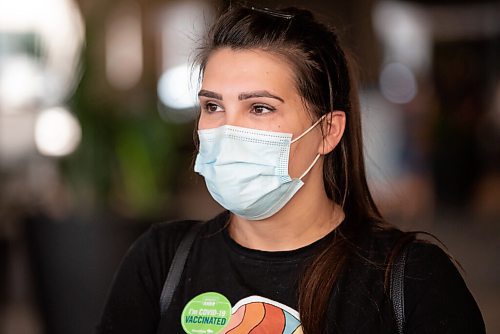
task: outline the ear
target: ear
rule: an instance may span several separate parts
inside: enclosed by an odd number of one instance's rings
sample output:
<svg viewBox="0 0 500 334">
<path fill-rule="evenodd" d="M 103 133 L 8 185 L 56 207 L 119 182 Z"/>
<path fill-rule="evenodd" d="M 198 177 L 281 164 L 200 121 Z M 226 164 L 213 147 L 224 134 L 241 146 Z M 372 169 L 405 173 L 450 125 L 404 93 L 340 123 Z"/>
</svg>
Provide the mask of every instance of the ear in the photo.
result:
<svg viewBox="0 0 500 334">
<path fill-rule="evenodd" d="M 345 128 L 346 120 L 345 111 L 335 110 L 327 114 L 326 114 L 324 119 L 321 123 L 323 136 L 323 139 L 320 143 L 318 149 L 318 154 L 325 155 L 331 152 L 337 146 L 341 139 L 343 135 Z"/>
</svg>

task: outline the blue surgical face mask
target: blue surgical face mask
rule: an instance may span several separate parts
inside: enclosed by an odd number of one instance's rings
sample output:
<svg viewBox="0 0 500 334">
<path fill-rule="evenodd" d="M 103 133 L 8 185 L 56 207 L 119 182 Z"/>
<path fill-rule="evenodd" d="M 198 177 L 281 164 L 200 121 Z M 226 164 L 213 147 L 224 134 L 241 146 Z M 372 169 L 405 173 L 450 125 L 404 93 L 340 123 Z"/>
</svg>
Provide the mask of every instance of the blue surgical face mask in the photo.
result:
<svg viewBox="0 0 500 334">
<path fill-rule="evenodd" d="M 292 140 L 292 134 L 259 130 L 228 125 L 198 131 L 200 143 L 199 152 L 196 159 L 194 170 L 205 178 L 206 185 L 213 198 L 223 207 L 237 215 L 249 220 L 261 220 L 272 216 L 282 208 L 304 184 L 302 179 L 312 168 L 319 158 L 319 154 L 299 178 L 292 179 L 288 173 L 290 145 L 301 138 L 314 128 L 322 120 L 323 116 L 301 135 Z"/>
</svg>

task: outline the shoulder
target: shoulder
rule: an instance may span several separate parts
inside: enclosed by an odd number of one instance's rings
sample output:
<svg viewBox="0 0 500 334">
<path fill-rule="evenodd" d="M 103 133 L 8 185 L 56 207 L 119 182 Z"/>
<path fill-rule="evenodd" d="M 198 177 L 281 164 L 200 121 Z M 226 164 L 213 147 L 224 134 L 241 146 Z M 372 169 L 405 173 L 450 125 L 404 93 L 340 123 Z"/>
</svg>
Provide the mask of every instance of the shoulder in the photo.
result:
<svg viewBox="0 0 500 334">
<path fill-rule="evenodd" d="M 431 242 L 424 241 L 419 239 L 420 232 L 404 232 L 392 226 L 387 228 L 381 228 L 373 229 L 364 233 L 358 244 L 363 252 L 364 251 L 369 259 L 379 264 L 387 263 L 404 249 L 407 251 L 406 266 L 413 270 L 418 271 L 425 268 L 427 273 L 431 267 L 456 270 L 455 266 L 451 260 L 449 255 L 439 246 Z"/>
<path fill-rule="evenodd" d="M 129 249 L 125 257 L 124 262 L 141 263 L 145 263 L 152 267 L 160 267 L 161 277 L 165 276 L 171 261 L 180 242 L 191 228 L 196 224 L 201 224 L 201 232 L 215 229 L 220 225 L 224 218 L 224 213 L 223 213 L 208 221 L 184 220 L 167 221 L 152 224 L 132 245 Z"/>
<path fill-rule="evenodd" d="M 404 273 L 404 294 L 405 298 L 404 309 L 408 333 L 484 333 L 485 329 L 483 320 L 478 306 L 466 284 L 456 264 L 449 254 L 441 247 L 433 243 L 416 239 L 419 233 L 403 232 L 396 229 L 388 229 L 371 234 L 373 238 L 371 244 L 372 254 L 378 254 L 378 259 L 388 261 L 394 252 L 398 252 L 399 246 L 406 244 L 407 255 Z"/>
<path fill-rule="evenodd" d="M 404 309 L 408 333 L 485 333 L 484 324 L 480 311 L 457 266 L 445 250 L 438 245 L 417 239 L 418 233 L 404 232 L 394 228 L 368 230 L 355 246 L 360 256 L 356 256 L 351 270 L 356 274 L 349 277 L 358 283 L 362 278 L 358 273 L 364 273 L 366 280 L 365 284 L 378 293 L 384 293 L 384 284 L 387 272 L 391 267 L 387 265 L 401 249 L 404 244 L 407 252 L 404 274 Z"/>
<path fill-rule="evenodd" d="M 145 249 L 154 248 L 161 251 L 164 254 L 173 254 L 175 250 L 189 230 L 195 225 L 200 225 L 200 233 L 210 232 L 208 231 L 216 230 L 222 226 L 227 217 L 227 213 L 224 212 L 207 221 L 195 220 L 178 220 L 161 222 L 152 224 L 149 229 L 140 236 L 132 246 L 131 248 Z"/>
<path fill-rule="evenodd" d="M 409 272 L 413 272 L 419 276 L 423 275 L 428 276 L 432 275 L 434 271 L 438 270 L 442 273 L 448 272 L 450 274 L 459 274 L 458 270 L 448 254 L 439 246 L 433 243 L 420 241 L 417 240 L 408 245 L 407 256 L 407 267 Z"/>
<path fill-rule="evenodd" d="M 199 222 L 191 220 L 180 220 L 154 224 L 134 242 L 123 259 L 119 268 L 115 275 L 100 321 L 98 333 L 155 333 L 159 317 L 159 300 L 165 279 L 176 250 L 182 239 L 194 224 L 202 224 L 201 228 L 207 230 L 222 222 L 223 214 L 207 222 Z"/>
<path fill-rule="evenodd" d="M 440 292 L 445 293 L 454 289 L 454 292 L 468 292 L 465 282 L 458 268 L 458 262 L 455 261 L 448 252 L 436 244 L 417 240 L 407 246 L 406 273 L 406 279 L 409 284 L 413 284 L 418 289 L 435 289 Z"/>
<path fill-rule="evenodd" d="M 405 271 L 405 292 L 406 306 L 405 313 L 408 319 L 408 326 L 418 332 L 432 329 L 444 333 L 485 333 L 484 323 L 479 308 L 456 265 L 447 253 L 440 247 L 434 244 L 419 241 L 411 243 L 408 247 L 407 259 Z"/>
<path fill-rule="evenodd" d="M 408 292 L 421 297 L 422 293 L 439 295 L 440 294 L 450 294 L 452 298 L 454 297 L 458 298 L 462 294 L 470 295 L 463 278 L 456 265 L 449 255 L 438 245 L 426 242 L 417 241 L 408 245 L 405 272 L 406 283 L 408 284 Z"/>
<path fill-rule="evenodd" d="M 354 242 L 356 244 L 362 255 L 362 259 L 369 259 L 372 263 L 383 266 L 387 261 L 396 244 L 407 234 L 394 227 L 382 228 L 375 227 L 360 233 L 359 239 Z"/>
<path fill-rule="evenodd" d="M 190 220 L 180 220 L 176 221 L 171 221 L 152 224 L 132 245 L 129 249 L 127 256 L 147 252 L 153 250 L 164 250 L 175 249 L 177 244 L 181 241 L 182 238 L 193 225 L 200 222 Z"/>
<path fill-rule="evenodd" d="M 196 224 L 206 224 L 208 223 L 194 220 L 177 220 L 175 221 L 168 221 L 152 224 L 150 228 L 138 239 L 137 243 L 153 244 L 160 248 L 176 248 L 186 233 Z"/>
</svg>

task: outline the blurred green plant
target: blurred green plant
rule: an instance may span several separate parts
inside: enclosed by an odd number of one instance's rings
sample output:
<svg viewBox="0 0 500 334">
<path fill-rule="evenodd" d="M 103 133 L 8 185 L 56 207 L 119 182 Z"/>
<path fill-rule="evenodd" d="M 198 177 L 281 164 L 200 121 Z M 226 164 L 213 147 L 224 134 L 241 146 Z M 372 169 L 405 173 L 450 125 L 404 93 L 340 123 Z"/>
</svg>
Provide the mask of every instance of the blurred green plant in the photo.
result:
<svg viewBox="0 0 500 334">
<path fill-rule="evenodd" d="M 76 206 L 76 210 L 85 213 L 112 213 L 135 219 L 146 219 L 150 217 L 164 217 L 175 214 L 176 207 L 174 193 L 186 173 L 186 166 L 190 165 L 194 148 L 192 141 L 192 123 L 176 124 L 163 121 L 157 111 L 157 99 L 154 85 L 148 89 L 143 82 L 131 92 L 117 92 L 106 86 L 102 73 L 98 68 L 102 65 L 89 58 L 90 51 L 88 47 L 84 53 L 82 65 L 85 70 L 81 81 L 70 102 L 70 107 L 76 114 L 82 126 L 82 141 L 77 151 L 61 161 L 64 180 L 70 187 Z"/>
</svg>

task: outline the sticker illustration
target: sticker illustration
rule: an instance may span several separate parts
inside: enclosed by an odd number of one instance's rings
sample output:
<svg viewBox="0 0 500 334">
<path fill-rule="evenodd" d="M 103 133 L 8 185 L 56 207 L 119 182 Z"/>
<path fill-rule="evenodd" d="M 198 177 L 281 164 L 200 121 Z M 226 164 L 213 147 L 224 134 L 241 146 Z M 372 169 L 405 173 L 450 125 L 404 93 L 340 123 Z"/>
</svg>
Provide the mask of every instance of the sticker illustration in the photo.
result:
<svg viewBox="0 0 500 334">
<path fill-rule="evenodd" d="M 258 296 L 250 296 L 239 301 L 232 309 L 232 315 L 229 323 L 219 334 L 303 334 L 298 312 L 287 306 L 272 300 Z"/>
</svg>

